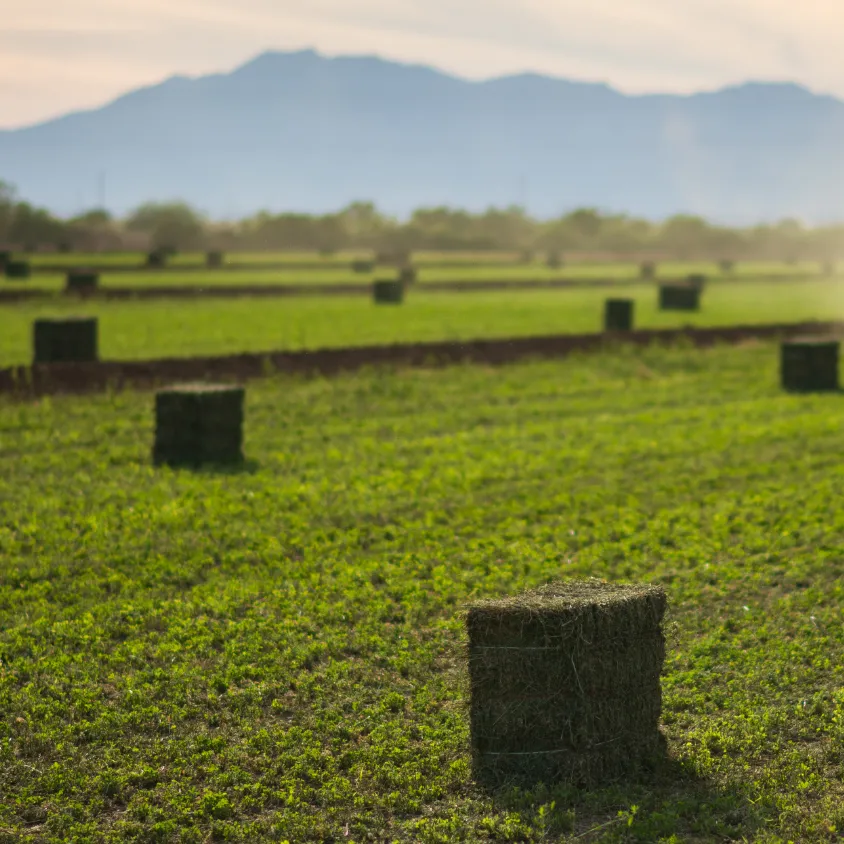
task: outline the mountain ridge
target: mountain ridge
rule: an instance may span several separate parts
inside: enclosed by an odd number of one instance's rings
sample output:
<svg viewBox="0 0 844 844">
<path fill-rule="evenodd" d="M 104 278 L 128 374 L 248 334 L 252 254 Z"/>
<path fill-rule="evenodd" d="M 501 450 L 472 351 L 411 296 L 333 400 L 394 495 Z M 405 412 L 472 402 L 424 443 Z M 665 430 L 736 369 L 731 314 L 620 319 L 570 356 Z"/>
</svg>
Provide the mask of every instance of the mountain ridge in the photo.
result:
<svg viewBox="0 0 844 844">
<path fill-rule="evenodd" d="M 0 131 L 0 177 L 15 183 L 28 199 L 63 214 L 96 204 L 90 188 L 104 171 L 108 176 L 107 206 L 121 213 L 147 200 L 184 199 L 216 216 L 251 213 L 260 209 L 328 212 L 360 198 L 374 201 L 391 214 L 406 215 L 415 207 L 447 204 L 476 210 L 493 205 L 523 204 L 538 216 L 552 216 L 578 206 L 592 206 L 654 218 L 686 211 L 733 223 L 794 216 L 814 223 L 844 218 L 844 101 L 795 83 L 751 81 L 691 94 L 625 94 L 605 83 L 562 79 L 529 72 L 476 80 L 459 78 L 424 65 L 392 62 L 375 56 L 324 57 L 311 49 L 291 52 L 266 51 L 231 71 L 194 77 L 179 75 L 128 92 L 95 109 L 77 111 L 24 128 Z"/>
</svg>

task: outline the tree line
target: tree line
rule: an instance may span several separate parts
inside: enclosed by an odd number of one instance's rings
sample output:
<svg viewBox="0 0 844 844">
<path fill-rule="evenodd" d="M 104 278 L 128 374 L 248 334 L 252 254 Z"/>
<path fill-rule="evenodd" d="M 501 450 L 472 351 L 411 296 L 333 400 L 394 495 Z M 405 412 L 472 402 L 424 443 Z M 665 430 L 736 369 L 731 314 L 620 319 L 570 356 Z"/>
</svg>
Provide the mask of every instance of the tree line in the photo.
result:
<svg viewBox="0 0 844 844">
<path fill-rule="evenodd" d="M 329 253 L 348 248 L 398 252 L 418 250 L 495 250 L 601 254 L 606 256 L 649 255 L 680 259 L 735 260 L 750 259 L 835 261 L 844 253 L 844 225 L 808 227 L 793 219 L 743 228 L 720 227 L 697 216 L 682 214 L 657 222 L 591 208 L 576 209 L 553 220 L 537 220 L 516 206 L 476 213 L 445 207 L 418 209 L 404 222 L 380 212 L 372 202 L 355 202 L 335 213 L 322 215 L 262 212 L 234 222 L 213 221 L 184 202 L 145 203 L 120 220 L 102 208 L 64 219 L 19 199 L 12 186 L 0 181 L 0 246 L 22 249 L 46 249 L 82 251 L 143 250 L 172 245 L 183 251 L 307 250 Z"/>
</svg>

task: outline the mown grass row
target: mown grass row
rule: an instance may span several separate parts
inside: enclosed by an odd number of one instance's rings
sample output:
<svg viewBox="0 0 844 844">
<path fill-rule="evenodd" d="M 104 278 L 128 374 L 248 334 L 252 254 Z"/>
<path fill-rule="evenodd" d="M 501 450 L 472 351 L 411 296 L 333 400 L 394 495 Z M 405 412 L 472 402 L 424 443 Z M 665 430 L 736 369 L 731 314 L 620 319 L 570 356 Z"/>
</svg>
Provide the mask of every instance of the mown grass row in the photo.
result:
<svg viewBox="0 0 844 844">
<path fill-rule="evenodd" d="M 775 345 L 711 350 L 643 350 L 492 369 L 470 366 L 391 374 L 381 371 L 328 380 L 271 380 L 251 385 L 247 394 L 246 469 L 232 473 L 156 470 L 151 467 L 152 396 L 140 393 L 0 405 L 0 795 L 2 841 L 514 841 L 695 842 L 721 840 L 818 842 L 836 840 L 844 826 L 844 627 L 841 623 L 844 529 L 841 395 L 788 396 L 778 386 Z M 504 595 L 554 579 L 588 576 L 663 583 L 671 598 L 663 719 L 674 766 L 655 784 L 579 793 L 563 788 L 487 794 L 470 777 L 462 605 L 475 597 Z"/>
<path fill-rule="evenodd" d="M 0 366 L 29 363 L 32 358 L 32 320 L 45 316 L 90 315 L 99 317 L 100 356 L 105 359 L 136 359 L 177 356 L 207 355 L 422 341 L 458 340 L 601 331 L 606 290 L 532 291 L 470 294 L 427 293 L 413 289 L 402 306 L 377 306 L 367 297 L 201 300 L 142 302 L 64 301 L 60 303 L 25 303 L 0 309 Z M 703 292 L 701 312 L 659 312 L 656 287 L 645 285 L 628 288 L 623 295 L 635 298 L 635 326 L 644 328 L 798 321 L 812 319 L 830 320 L 844 318 L 844 295 L 837 285 L 826 282 L 787 284 L 777 282 L 711 286 Z"/>
</svg>

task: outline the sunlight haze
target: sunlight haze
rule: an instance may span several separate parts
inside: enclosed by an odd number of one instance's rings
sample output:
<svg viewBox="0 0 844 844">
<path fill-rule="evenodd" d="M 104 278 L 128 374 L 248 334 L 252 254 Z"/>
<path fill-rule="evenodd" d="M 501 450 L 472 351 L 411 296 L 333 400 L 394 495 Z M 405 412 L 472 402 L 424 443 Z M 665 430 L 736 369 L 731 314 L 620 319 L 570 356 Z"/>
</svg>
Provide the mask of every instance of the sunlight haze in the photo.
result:
<svg viewBox="0 0 844 844">
<path fill-rule="evenodd" d="M 844 8 L 835 0 L 733 0 L 645 0 L 634 5 L 624 0 L 593 0 L 588 4 L 567 0 L 314 0 L 187 0 L 176 4 L 158 0 L 80 0 L 72 5 L 63 0 L 32 0 L 14 5 L 7 2 L 0 38 L 0 127 L 11 128 L 47 119 L 69 111 L 98 106 L 132 88 L 156 83 L 175 73 L 194 75 L 227 71 L 266 50 L 314 48 L 329 55 L 369 53 L 395 60 L 426 64 L 472 79 L 524 71 L 606 82 L 626 92 L 691 92 L 749 80 L 789 80 L 818 91 L 844 96 L 844 80 L 838 35 L 844 19 Z"/>
</svg>

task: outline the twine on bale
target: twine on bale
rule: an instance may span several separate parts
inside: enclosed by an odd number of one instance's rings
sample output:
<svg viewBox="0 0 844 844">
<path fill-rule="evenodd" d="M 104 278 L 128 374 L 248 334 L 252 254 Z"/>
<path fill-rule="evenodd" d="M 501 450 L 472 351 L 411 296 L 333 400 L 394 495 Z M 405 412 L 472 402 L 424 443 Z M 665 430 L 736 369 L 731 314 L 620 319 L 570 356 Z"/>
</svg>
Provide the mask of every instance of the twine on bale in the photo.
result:
<svg viewBox="0 0 844 844">
<path fill-rule="evenodd" d="M 665 642 L 661 625 L 667 602 L 663 588 L 654 586 L 626 586 L 594 581 L 551 584 L 516 597 L 476 603 L 467 610 L 466 623 L 469 636 L 470 712 L 474 773 L 481 783 L 492 786 L 558 781 L 579 785 L 594 785 L 636 775 L 652 767 L 665 748 L 659 729 L 661 705 L 660 676 L 665 656 Z"/>
</svg>

